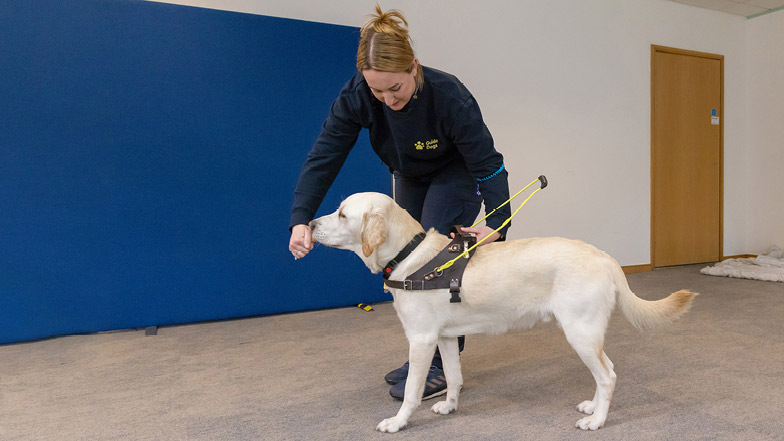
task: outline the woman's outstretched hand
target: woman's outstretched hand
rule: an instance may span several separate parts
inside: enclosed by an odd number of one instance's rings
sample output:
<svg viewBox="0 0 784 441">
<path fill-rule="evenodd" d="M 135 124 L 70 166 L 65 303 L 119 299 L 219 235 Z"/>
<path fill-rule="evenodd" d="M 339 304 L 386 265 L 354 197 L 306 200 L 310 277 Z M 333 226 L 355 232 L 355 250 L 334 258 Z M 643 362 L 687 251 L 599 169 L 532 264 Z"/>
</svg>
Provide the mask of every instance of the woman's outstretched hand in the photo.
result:
<svg viewBox="0 0 784 441">
<path fill-rule="evenodd" d="M 304 257 L 313 249 L 313 245 L 310 226 L 301 224 L 293 227 L 289 247 L 290 251 L 296 260 Z"/>
</svg>

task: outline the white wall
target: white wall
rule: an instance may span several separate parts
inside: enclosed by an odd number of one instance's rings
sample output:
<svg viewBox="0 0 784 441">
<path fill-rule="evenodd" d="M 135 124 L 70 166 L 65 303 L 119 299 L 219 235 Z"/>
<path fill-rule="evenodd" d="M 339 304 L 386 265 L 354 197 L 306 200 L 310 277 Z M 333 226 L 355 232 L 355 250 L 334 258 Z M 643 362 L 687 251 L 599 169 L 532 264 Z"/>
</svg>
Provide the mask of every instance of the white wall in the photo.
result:
<svg viewBox="0 0 784 441">
<path fill-rule="evenodd" d="M 448 2 L 413 0 L 379 0 L 383 9 L 400 8 L 408 19 L 420 62 L 456 74 L 477 97 L 498 149 L 505 155 L 513 193 L 541 174 L 547 175 L 551 186 L 536 196 L 520 213 L 510 231 L 510 237 L 554 235 L 584 239 L 611 253 L 623 265 L 650 264 L 650 44 L 654 44 L 725 55 L 725 158 L 724 255 L 762 251 L 757 247 L 771 243 L 772 220 L 761 230 L 757 217 L 750 211 L 780 203 L 772 192 L 762 194 L 746 178 L 779 173 L 767 159 L 774 154 L 773 139 L 783 139 L 767 132 L 771 125 L 761 120 L 751 128 L 758 147 L 748 145 L 746 131 L 747 108 L 746 53 L 755 44 L 747 43 L 747 33 L 762 38 L 782 36 L 774 27 L 748 25 L 745 18 L 662 0 L 525 0 L 493 1 L 455 0 Z M 170 2 L 361 27 L 376 2 L 372 0 L 335 0 L 328 2 L 309 0 L 264 1 L 242 0 L 186 0 Z M 765 64 L 766 54 L 757 54 L 754 63 Z M 762 101 L 766 100 L 765 90 L 755 90 Z M 782 10 L 769 16 L 783 16 Z M 750 158 L 757 153 L 768 156 Z M 765 79 L 772 84 L 773 74 Z"/>
<path fill-rule="evenodd" d="M 749 20 L 747 24 L 747 108 L 747 134 L 743 147 L 746 152 L 746 175 L 749 179 L 747 188 L 749 196 L 743 209 L 748 220 L 745 231 L 746 245 L 750 253 L 763 253 L 773 243 L 784 247 L 784 10 Z"/>
</svg>

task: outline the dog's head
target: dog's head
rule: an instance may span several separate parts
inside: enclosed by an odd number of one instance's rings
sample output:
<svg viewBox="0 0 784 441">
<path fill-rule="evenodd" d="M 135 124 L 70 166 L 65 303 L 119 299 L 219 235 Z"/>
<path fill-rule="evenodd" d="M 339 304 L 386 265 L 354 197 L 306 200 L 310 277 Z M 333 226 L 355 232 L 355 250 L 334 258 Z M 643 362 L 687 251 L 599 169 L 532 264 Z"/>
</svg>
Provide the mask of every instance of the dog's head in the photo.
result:
<svg viewBox="0 0 784 441">
<path fill-rule="evenodd" d="M 378 193 L 357 193 L 345 199 L 334 213 L 321 217 L 310 222 L 313 240 L 330 247 L 353 251 L 359 256 L 372 272 L 376 273 L 404 247 L 412 237 L 422 231 L 422 226 L 388 196 Z"/>
</svg>

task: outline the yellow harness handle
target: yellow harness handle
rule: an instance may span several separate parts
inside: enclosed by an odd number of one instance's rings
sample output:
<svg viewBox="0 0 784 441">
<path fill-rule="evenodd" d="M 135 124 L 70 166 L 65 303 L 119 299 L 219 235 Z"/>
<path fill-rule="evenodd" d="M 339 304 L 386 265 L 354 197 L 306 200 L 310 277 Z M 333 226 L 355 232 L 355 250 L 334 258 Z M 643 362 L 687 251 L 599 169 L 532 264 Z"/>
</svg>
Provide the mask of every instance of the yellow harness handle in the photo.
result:
<svg viewBox="0 0 784 441">
<path fill-rule="evenodd" d="M 541 186 L 530 194 L 516 210 L 512 214 L 509 218 L 504 221 L 500 227 L 493 231 L 494 234 L 505 227 L 525 204 L 530 200 L 533 195 L 547 186 L 547 180 L 545 176 L 541 175 L 510 198 L 474 224 L 470 227 L 474 227 L 486 219 L 497 210 L 510 203 L 513 199 L 526 190 L 536 182 L 541 182 Z M 489 234 L 453 259 L 438 267 L 434 270 L 438 273 L 450 267 L 459 259 L 463 257 L 473 250 L 493 234 Z"/>
</svg>

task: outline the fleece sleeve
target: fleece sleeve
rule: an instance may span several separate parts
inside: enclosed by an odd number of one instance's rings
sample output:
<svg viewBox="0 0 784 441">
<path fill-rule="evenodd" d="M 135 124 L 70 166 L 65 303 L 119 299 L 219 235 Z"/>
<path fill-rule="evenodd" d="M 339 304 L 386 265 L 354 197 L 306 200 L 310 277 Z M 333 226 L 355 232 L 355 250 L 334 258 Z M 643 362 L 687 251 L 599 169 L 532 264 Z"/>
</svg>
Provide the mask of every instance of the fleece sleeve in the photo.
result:
<svg viewBox="0 0 784 441">
<path fill-rule="evenodd" d="M 351 97 L 346 93 L 341 93 L 333 104 L 329 113 L 300 173 L 294 193 L 294 200 L 291 211 L 290 228 L 299 224 L 307 224 L 315 215 L 328 190 L 334 181 L 353 147 L 362 128 L 351 101 Z"/>
<path fill-rule="evenodd" d="M 471 95 L 463 104 L 456 115 L 451 132 L 456 146 L 465 160 L 469 173 L 477 180 L 484 202 L 487 214 L 508 200 L 509 196 L 508 174 L 504 164 L 503 156 L 495 149 L 493 139 L 482 118 L 481 112 L 477 103 Z M 500 227 L 511 215 L 511 207 L 507 205 L 498 210 L 486 220 L 486 225 L 494 229 Z M 509 223 L 500 232 L 504 238 L 511 223 Z"/>
</svg>

